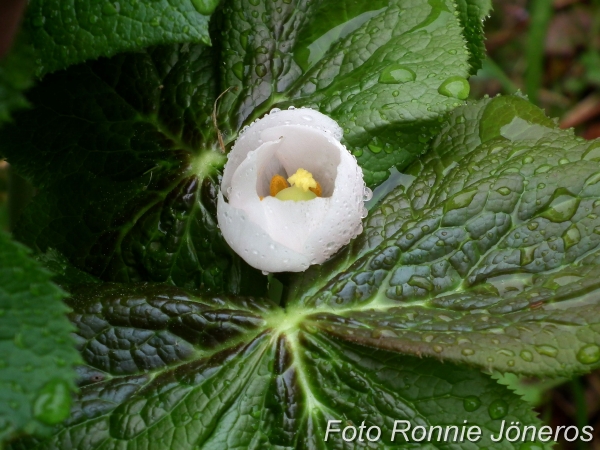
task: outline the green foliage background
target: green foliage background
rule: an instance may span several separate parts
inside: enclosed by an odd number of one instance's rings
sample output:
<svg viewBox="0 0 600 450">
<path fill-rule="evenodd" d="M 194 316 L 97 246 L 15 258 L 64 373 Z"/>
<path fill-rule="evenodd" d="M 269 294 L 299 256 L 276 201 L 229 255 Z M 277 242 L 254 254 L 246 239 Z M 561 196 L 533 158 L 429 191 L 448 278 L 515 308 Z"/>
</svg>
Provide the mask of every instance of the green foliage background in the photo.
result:
<svg viewBox="0 0 600 450">
<path fill-rule="evenodd" d="M 19 43 L 0 66 L 0 153 L 39 191 L 14 230 L 14 237 L 35 251 L 35 260 L 20 243 L 0 235 L 0 344 L 8 358 L 0 366 L 0 436 L 12 448 L 345 448 L 341 440 L 323 442 L 327 419 L 381 426 L 387 443 L 395 419 L 426 425 L 474 423 L 485 429 L 483 440 L 460 448 L 544 448 L 544 443 L 491 443 L 489 433 L 499 431 L 502 420 L 540 425 L 530 405 L 488 375 L 493 371 L 565 378 L 600 366 L 600 306 L 597 301 L 600 248 L 600 143 L 575 138 L 520 95 L 465 102 L 469 93 L 468 77 L 478 71 L 484 57 L 482 21 L 490 10 L 490 2 L 477 0 L 274 1 L 270 0 L 88 2 L 31 1 Z M 211 114 L 221 93 L 215 120 L 229 150 L 242 128 L 276 107 L 312 107 L 336 119 L 344 130 L 344 143 L 362 166 L 367 184 L 377 190 L 361 235 L 326 263 L 301 273 L 266 277 L 229 250 L 216 225 L 216 198 L 224 157 Z M 430 448 L 459 448 L 435 441 Z M 369 443 L 354 442 L 350 448 L 369 448 Z M 283 296 L 271 295 L 282 284 Z M 403 449 L 419 444 L 397 443 Z"/>
</svg>

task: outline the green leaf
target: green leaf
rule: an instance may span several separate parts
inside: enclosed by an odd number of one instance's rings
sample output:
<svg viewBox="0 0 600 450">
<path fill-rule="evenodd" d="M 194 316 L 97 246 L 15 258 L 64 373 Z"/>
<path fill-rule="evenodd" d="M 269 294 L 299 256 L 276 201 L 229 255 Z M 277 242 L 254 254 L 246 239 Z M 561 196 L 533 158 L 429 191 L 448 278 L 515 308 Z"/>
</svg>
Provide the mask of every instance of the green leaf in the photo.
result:
<svg viewBox="0 0 600 450">
<path fill-rule="evenodd" d="M 2 442 L 24 434 L 47 434 L 52 426 L 67 418 L 71 402 L 71 393 L 74 389 L 75 373 L 73 365 L 80 362 L 80 358 L 74 347 L 70 334 L 72 327 L 64 315 L 68 310 L 62 301 L 66 294 L 50 281 L 52 275 L 29 257 L 29 251 L 20 244 L 13 242 L 7 234 L 0 232 L 0 425 L 0 447 Z"/>
<path fill-rule="evenodd" d="M 24 26 L 30 33 L 33 44 L 39 55 L 38 66 L 38 76 L 50 73 L 84 61 L 159 44 L 192 43 L 201 43 L 210 44 L 208 33 L 208 22 L 210 17 L 220 0 L 140 0 L 120 2 L 106 1 L 91 3 L 85 0 L 35 0 L 29 3 Z"/>
<path fill-rule="evenodd" d="M 490 435 L 499 431 L 502 421 L 518 421 L 524 425 L 540 424 L 527 405 L 503 386 L 478 371 L 381 351 L 377 351 L 334 340 L 309 328 L 301 329 L 302 316 L 290 315 L 264 299 L 195 297 L 173 287 L 108 285 L 104 287 L 77 291 L 69 301 L 74 310 L 70 317 L 78 327 L 77 336 L 80 348 L 88 366 L 81 369 L 80 390 L 68 422 L 48 440 L 26 439 L 14 444 L 13 449 L 80 448 L 92 449 L 121 447 L 193 449 L 273 448 L 282 449 L 310 448 L 339 449 L 343 443 L 339 432 L 324 442 L 327 420 L 340 420 L 339 426 L 355 425 L 378 426 L 382 429 L 381 448 L 388 448 L 395 420 L 410 420 L 413 425 L 433 426 L 462 425 L 464 420 L 482 427 L 483 438 L 476 444 L 441 444 L 446 448 L 480 448 L 484 446 L 505 449 L 518 449 L 522 443 L 492 443 Z M 364 443 L 355 443 L 349 448 L 367 448 Z M 403 446 L 400 434 L 394 442 Z"/>
<path fill-rule="evenodd" d="M 449 0 L 360 3 L 352 1 L 276 5 L 267 1 L 246 5 L 248 14 L 239 14 L 241 3 L 232 0 L 216 15 L 212 35 L 223 36 L 216 51 L 204 45 L 163 46 L 86 63 L 48 76 L 29 96 L 36 109 L 20 115 L 18 123 L 0 134 L 6 155 L 13 166 L 41 191 L 23 217 L 16 235 L 40 253 L 53 247 L 78 268 L 109 281 L 160 281 L 190 288 L 263 295 L 266 279 L 232 255 L 217 230 L 214 215 L 215 188 L 224 160 L 211 116 L 220 92 L 233 86 L 218 102 L 219 126 L 230 143 L 242 126 L 276 105 L 312 105 L 337 119 L 347 129 L 346 142 L 364 167 L 368 183 L 375 184 L 387 177 L 390 166 L 406 166 L 422 152 L 440 123 L 443 113 L 461 102 L 455 86 L 462 86 L 469 71 L 461 25 Z M 131 10 L 146 11 L 146 2 L 124 5 L 120 13 L 101 20 L 124 20 Z M 54 11 L 56 18 L 69 17 L 79 11 L 79 2 Z M 39 28 L 40 33 L 57 20 L 49 15 Z M 317 52 L 309 54 L 310 68 L 302 60 L 302 48 Z M 29 21 L 42 17 L 32 8 Z M 248 76 L 234 77 L 240 66 Z M 153 2 L 158 9 L 167 3 Z M 401 77 L 414 74 L 414 81 Z M 334 9 L 345 13 L 332 16 Z M 355 115 L 355 124 L 346 123 Z"/>
<path fill-rule="evenodd" d="M 484 43 L 485 38 L 483 28 L 483 22 L 490 12 L 492 8 L 492 4 L 491 0 L 457 0 L 456 5 L 457 9 L 460 13 L 459 17 L 462 25 L 470 54 L 469 62 L 471 66 L 471 74 L 476 74 L 481 67 L 483 61 L 486 55 L 486 51 Z"/>
<path fill-rule="evenodd" d="M 234 141 L 241 126 L 261 116 L 273 107 L 306 106 L 318 109 L 336 120 L 345 131 L 344 142 L 357 157 L 369 185 L 376 185 L 386 179 L 392 166 L 405 167 L 424 151 L 426 144 L 439 129 L 439 119 L 450 109 L 459 105 L 468 94 L 469 56 L 459 18 L 455 14 L 454 3 L 448 0 L 378 0 L 367 2 L 329 0 L 321 2 L 276 3 L 266 0 L 247 3 L 240 0 L 233 0 L 224 8 L 222 54 L 224 69 L 221 75 L 221 91 L 231 88 L 220 101 L 220 123 L 228 141 Z M 443 89 L 449 79 L 454 82 L 451 89 Z"/>
<path fill-rule="evenodd" d="M 42 252 L 54 247 L 77 267 L 105 280 L 122 281 L 151 280 L 216 291 L 261 293 L 264 283 L 262 276 L 233 255 L 218 232 L 215 219 L 217 170 L 225 158 L 216 147 L 210 115 L 215 89 L 211 70 L 211 47 L 185 45 L 162 47 L 79 66 L 49 76 L 29 95 L 36 108 L 21 114 L 18 123 L 1 131 L 8 160 L 42 190 L 23 216 L 17 233 L 20 239 Z"/>
<path fill-rule="evenodd" d="M 35 67 L 33 50 L 27 46 L 22 35 L 17 41 L 14 48 L 0 62 L 0 125 L 11 119 L 11 112 L 15 110 L 24 108 L 29 105 L 27 101 L 21 93 L 32 86 Z M 2 153 L 2 146 L 0 146 L 0 156 Z"/>
<path fill-rule="evenodd" d="M 426 157 L 410 166 L 401 184 L 366 219 L 364 236 L 325 267 L 312 269 L 295 280 L 288 303 L 291 308 L 322 310 L 313 316 L 311 325 L 341 339 L 370 346 L 476 365 L 485 369 L 551 376 L 567 376 L 600 366 L 600 304 L 596 301 L 600 287 L 598 263 L 600 256 L 600 141 L 585 141 L 546 118 L 540 110 L 520 97 L 497 97 L 456 109 Z"/>
</svg>

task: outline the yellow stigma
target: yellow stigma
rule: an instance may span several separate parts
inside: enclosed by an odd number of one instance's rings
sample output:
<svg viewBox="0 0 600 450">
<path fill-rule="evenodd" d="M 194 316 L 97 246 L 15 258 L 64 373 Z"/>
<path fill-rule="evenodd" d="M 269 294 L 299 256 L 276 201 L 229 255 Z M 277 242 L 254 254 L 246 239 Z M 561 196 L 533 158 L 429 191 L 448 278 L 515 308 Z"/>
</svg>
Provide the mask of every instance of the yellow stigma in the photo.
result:
<svg viewBox="0 0 600 450">
<path fill-rule="evenodd" d="M 301 189 L 306 192 L 310 189 L 316 189 L 318 184 L 311 173 L 306 170 L 302 168 L 298 168 L 296 173 L 288 178 L 288 181 L 291 185 Z"/>
</svg>

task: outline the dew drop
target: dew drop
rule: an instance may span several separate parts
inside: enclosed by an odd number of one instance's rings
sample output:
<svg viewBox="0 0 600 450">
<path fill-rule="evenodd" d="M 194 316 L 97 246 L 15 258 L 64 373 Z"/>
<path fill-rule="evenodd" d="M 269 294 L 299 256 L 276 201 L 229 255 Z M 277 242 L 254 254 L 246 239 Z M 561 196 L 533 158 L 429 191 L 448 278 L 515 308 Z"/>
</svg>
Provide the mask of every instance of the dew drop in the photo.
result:
<svg viewBox="0 0 600 450">
<path fill-rule="evenodd" d="M 444 211 L 447 212 L 454 210 L 463 208 L 471 204 L 478 191 L 476 190 L 472 190 L 460 193 L 449 199 L 444 206 Z"/>
<path fill-rule="evenodd" d="M 501 399 L 497 399 L 490 404 L 488 408 L 488 413 L 491 419 L 497 420 L 505 417 L 508 413 L 508 406 L 507 402 Z"/>
<path fill-rule="evenodd" d="M 461 351 L 462 355 L 467 356 L 471 356 L 475 354 L 475 352 L 474 350 L 469 348 L 466 348 Z"/>
<path fill-rule="evenodd" d="M 211 15 L 219 4 L 220 0 L 192 0 L 192 4 L 199 13 L 203 15 Z"/>
<path fill-rule="evenodd" d="M 258 76 L 262 78 L 263 77 L 267 74 L 267 69 L 265 65 L 263 64 L 258 64 L 255 68 L 255 72 Z"/>
<path fill-rule="evenodd" d="M 439 86 L 438 91 L 440 94 L 449 97 L 456 98 L 461 100 L 465 100 L 468 96 L 470 92 L 470 86 L 468 82 L 465 78 L 458 76 L 454 76 L 447 79 Z"/>
<path fill-rule="evenodd" d="M 383 146 L 376 138 L 373 140 L 367 145 L 370 150 L 374 153 L 377 154 L 381 152 L 383 148 Z"/>
<path fill-rule="evenodd" d="M 239 80 L 243 80 L 244 70 L 244 66 L 243 62 L 239 61 L 232 66 L 232 70 L 234 74 Z"/>
<path fill-rule="evenodd" d="M 40 391 L 33 403 L 33 414 L 36 419 L 46 424 L 51 425 L 57 424 L 67 418 L 70 412 L 71 398 L 68 384 L 62 380 L 55 379 L 49 381 Z"/>
<path fill-rule="evenodd" d="M 557 223 L 564 222 L 571 219 L 579 207 L 580 200 L 577 198 L 567 194 L 563 195 L 560 195 L 553 200 L 548 209 L 540 214 L 540 216 L 546 218 L 551 221 Z"/>
<path fill-rule="evenodd" d="M 600 347 L 594 344 L 590 344 L 581 348 L 577 353 L 576 357 L 578 361 L 584 364 L 592 364 L 600 361 Z"/>
<path fill-rule="evenodd" d="M 526 350 L 524 350 L 520 352 L 520 356 L 524 361 L 529 362 L 533 361 L 533 354 L 530 352 Z"/>
<path fill-rule="evenodd" d="M 429 278 L 418 275 L 414 275 L 412 276 L 411 276 L 407 283 L 407 284 L 411 286 L 416 287 L 423 289 L 427 291 L 432 291 L 434 286 L 433 287 L 433 283 L 429 280 Z"/>
<path fill-rule="evenodd" d="M 363 193 L 363 201 L 367 202 L 368 201 L 372 199 L 373 195 L 373 193 L 371 189 L 367 187 L 365 187 Z"/>
<path fill-rule="evenodd" d="M 574 225 L 564 233 L 562 237 L 565 245 L 565 250 L 566 250 L 575 245 L 579 243 L 581 239 L 581 235 L 579 229 Z"/>
<path fill-rule="evenodd" d="M 433 348 L 434 352 L 439 353 L 441 353 L 443 351 L 443 347 L 442 347 L 438 345 L 434 345 Z"/>
<path fill-rule="evenodd" d="M 506 187 L 502 187 L 497 190 L 497 192 L 504 196 L 505 196 L 509 195 L 512 191 L 508 188 Z"/>
<path fill-rule="evenodd" d="M 558 349 L 555 347 L 548 345 L 542 345 L 534 347 L 539 354 L 544 355 L 550 357 L 556 357 L 558 353 Z"/>
<path fill-rule="evenodd" d="M 475 396 L 468 396 L 463 399 L 463 405 L 464 409 L 468 412 L 473 412 L 477 410 L 481 405 L 481 401 L 479 397 Z"/>
<path fill-rule="evenodd" d="M 399 64 L 393 64 L 386 67 L 381 73 L 379 77 L 379 82 L 385 84 L 395 84 L 408 82 L 416 80 L 416 73 L 409 68 Z"/>
</svg>

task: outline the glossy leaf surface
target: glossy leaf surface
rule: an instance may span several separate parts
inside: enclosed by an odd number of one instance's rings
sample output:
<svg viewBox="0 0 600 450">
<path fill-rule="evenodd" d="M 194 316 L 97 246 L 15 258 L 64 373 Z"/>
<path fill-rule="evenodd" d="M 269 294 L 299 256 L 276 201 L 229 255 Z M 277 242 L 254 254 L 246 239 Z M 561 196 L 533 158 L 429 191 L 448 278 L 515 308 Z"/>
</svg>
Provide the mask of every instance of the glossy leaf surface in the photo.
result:
<svg viewBox="0 0 600 450">
<path fill-rule="evenodd" d="M 365 223 L 365 236 L 326 267 L 312 269 L 297 279 L 291 306 L 324 310 L 313 318 L 314 325 L 337 337 L 367 345 L 477 365 L 485 369 L 557 376 L 586 371 L 600 364 L 598 257 L 600 250 L 600 144 L 573 137 L 572 132 L 561 130 L 538 109 L 519 97 L 500 97 L 457 108 L 425 158 L 411 165 L 403 182 L 373 211 Z"/>
<path fill-rule="evenodd" d="M 98 2 L 89 2 L 85 0 L 62 1 L 58 0 L 35 0 L 29 3 L 25 24 L 38 55 L 37 68 L 39 75 L 53 72 L 84 61 L 159 44 L 172 44 L 188 42 L 209 44 L 208 25 L 210 16 L 218 4 L 220 0 L 185 0 L 181 1 L 163 0 L 154 1 L 142 0 L 119 2 L 106 1 Z"/>
<path fill-rule="evenodd" d="M 12 448 L 70 448 L 103 449 L 127 447 L 192 449 L 275 448 L 284 449 L 385 448 L 390 444 L 394 420 L 408 420 L 421 425 L 462 424 L 465 419 L 482 427 L 483 437 L 478 443 L 456 444 L 447 448 L 476 448 L 492 444 L 490 434 L 499 432 L 502 419 L 528 424 L 537 423 L 528 406 L 502 386 L 480 372 L 426 360 L 369 349 L 337 341 L 295 323 L 299 317 L 289 316 L 266 300 L 195 297 L 175 288 L 162 288 L 155 286 L 108 285 L 100 289 L 80 289 L 69 302 L 74 310 L 70 317 L 76 325 L 80 349 L 88 365 L 80 369 L 81 390 L 68 423 L 49 440 L 22 440 Z M 345 445 L 339 433 L 324 443 L 324 433 L 329 419 L 383 428 L 381 439 L 376 445 L 365 441 Z M 493 448 L 519 448 L 517 444 L 503 442 Z M 403 445 L 402 435 L 396 437 L 394 446 Z"/>
</svg>

